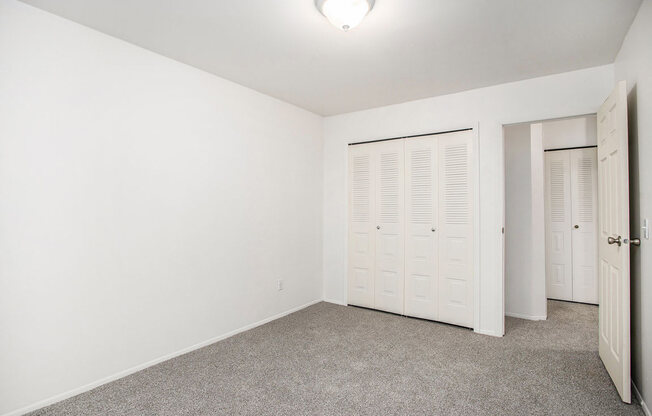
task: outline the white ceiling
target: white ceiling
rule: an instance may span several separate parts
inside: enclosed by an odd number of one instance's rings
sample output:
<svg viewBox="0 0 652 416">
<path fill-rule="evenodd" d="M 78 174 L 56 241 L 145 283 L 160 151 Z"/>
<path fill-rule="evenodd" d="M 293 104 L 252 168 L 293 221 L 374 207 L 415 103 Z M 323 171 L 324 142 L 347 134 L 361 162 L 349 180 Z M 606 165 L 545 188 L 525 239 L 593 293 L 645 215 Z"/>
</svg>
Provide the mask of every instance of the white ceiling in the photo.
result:
<svg viewBox="0 0 652 416">
<path fill-rule="evenodd" d="M 311 0 L 23 0 L 28 3 L 119 38 L 323 115 L 331 115 L 610 63 L 615 57 L 642 0 L 376 0 L 376 6 L 360 26 L 347 33 L 334 28 L 316 9 Z"/>
</svg>

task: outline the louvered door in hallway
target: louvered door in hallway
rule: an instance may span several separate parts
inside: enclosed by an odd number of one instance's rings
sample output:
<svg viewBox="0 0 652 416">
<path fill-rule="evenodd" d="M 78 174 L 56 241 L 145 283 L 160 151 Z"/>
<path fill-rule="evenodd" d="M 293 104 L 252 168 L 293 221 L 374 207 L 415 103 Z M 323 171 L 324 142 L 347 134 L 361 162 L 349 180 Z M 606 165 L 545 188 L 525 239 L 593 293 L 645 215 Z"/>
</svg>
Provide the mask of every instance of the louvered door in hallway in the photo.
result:
<svg viewBox="0 0 652 416">
<path fill-rule="evenodd" d="M 546 284 L 547 298 L 596 304 L 598 303 L 597 252 L 597 153 L 595 147 L 587 148 L 546 152 Z"/>
</svg>

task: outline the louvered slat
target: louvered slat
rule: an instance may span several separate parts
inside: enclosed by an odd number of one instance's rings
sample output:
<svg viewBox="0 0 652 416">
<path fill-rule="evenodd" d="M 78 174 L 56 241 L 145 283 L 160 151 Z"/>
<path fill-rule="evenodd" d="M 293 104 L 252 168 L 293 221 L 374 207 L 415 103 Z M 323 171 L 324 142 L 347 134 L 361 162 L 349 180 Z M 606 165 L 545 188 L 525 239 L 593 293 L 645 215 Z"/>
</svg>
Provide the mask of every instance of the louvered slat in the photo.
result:
<svg viewBox="0 0 652 416">
<path fill-rule="evenodd" d="M 370 159 L 369 155 L 353 156 L 352 170 L 353 168 L 352 191 L 352 221 L 357 222 L 369 222 L 370 204 Z"/>
<path fill-rule="evenodd" d="M 433 198 L 432 194 L 433 190 L 432 184 L 433 180 L 432 173 L 432 151 L 429 147 L 425 149 L 414 150 L 410 153 L 411 171 L 411 205 L 410 203 L 411 213 L 410 222 L 416 224 L 431 224 L 433 217 Z"/>
<path fill-rule="evenodd" d="M 400 187 L 399 164 L 399 154 L 394 152 L 389 153 L 380 153 L 380 210 L 379 214 L 380 222 L 385 223 L 399 223 L 399 218 L 400 201 L 399 199 Z"/>
<path fill-rule="evenodd" d="M 444 202 L 445 221 L 449 224 L 467 224 L 469 221 L 469 180 L 468 152 L 466 144 L 458 144 L 456 145 L 446 146 L 444 152 Z"/>
<path fill-rule="evenodd" d="M 576 198 L 576 206 L 572 207 L 577 210 L 578 219 L 582 222 L 592 222 L 594 218 L 594 210 L 593 206 L 594 202 L 593 185 L 594 159 L 589 157 L 582 157 L 577 162 L 578 194 Z"/>
<path fill-rule="evenodd" d="M 552 160 L 550 163 L 549 177 L 550 183 L 550 209 L 551 221 L 556 222 L 566 222 L 566 204 L 567 206 L 566 195 L 567 191 L 566 186 L 567 181 L 566 177 L 568 174 L 566 165 L 563 160 Z"/>
</svg>

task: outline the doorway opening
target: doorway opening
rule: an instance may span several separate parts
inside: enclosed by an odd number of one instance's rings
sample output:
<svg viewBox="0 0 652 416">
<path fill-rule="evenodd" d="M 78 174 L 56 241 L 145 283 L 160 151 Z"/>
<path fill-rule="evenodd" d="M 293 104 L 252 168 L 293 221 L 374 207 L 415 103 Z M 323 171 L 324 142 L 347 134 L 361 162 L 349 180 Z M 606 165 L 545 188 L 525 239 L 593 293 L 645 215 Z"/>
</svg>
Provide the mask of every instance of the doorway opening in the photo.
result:
<svg viewBox="0 0 652 416">
<path fill-rule="evenodd" d="M 504 258 L 505 316 L 546 321 L 528 324 L 546 332 L 556 344 L 567 345 L 572 338 L 583 347 L 597 352 L 622 400 L 631 403 L 630 294 L 630 248 L 641 245 L 640 238 L 630 235 L 627 88 L 625 81 L 619 81 L 596 114 L 503 126 L 505 159 L 505 219 Z M 526 320 L 509 318 L 505 320 L 506 335 L 520 325 L 528 327 Z M 564 325 L 565 331 L 544 331 L 558 324 Z"/>
<path fill-rule="evenodd" d="M 547 320 L 549 304 L 559 306 L 558 301 L 583 303 L 591 305 L 598 305 L 597 200 L 597 123 L 596 114 L 567 118 L 523 123 L 504 126 L 505 178 L 505 315 L 530 320 Z"/>
</svg>

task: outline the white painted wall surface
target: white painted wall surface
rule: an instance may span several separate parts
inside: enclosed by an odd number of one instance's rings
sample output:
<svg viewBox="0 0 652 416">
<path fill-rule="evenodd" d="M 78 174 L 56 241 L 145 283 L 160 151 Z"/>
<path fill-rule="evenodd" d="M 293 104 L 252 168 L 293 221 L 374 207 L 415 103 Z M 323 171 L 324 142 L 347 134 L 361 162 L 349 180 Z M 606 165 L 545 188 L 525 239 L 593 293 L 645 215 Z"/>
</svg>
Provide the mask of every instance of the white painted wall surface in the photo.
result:
<svg viewBox="0 0 652 416">
<path fill-rule="evenodd" d="M 532 247 L 529 243 L 531 218 L 531 161 L 530 124 L 519 124 L 511 126 L 506 126 L 504 130 L 505 150 L 505 314 L 516 316 L 530 316 L 532 300 L 530 296 L 531 280 L 530 272 L 532 259 L 531 255 Z"/>
<path fill-rule="evenodd" d="M 546 277 L 545 218 L 545 179 L 544 156 L 544 130 L 546 123 L 535 123 L 530 126 L 530 130 L 531 188 L 531 221 L 530 226 L 531 234 L 529 239 L 532 249 L 531 262 L 530 266 L 531 284 L 529 295 L 532 300 L 529 311 L 531 319 L 547 319 Z"/>
<path fill-rule="evenodd" d="M 544 149 L 558 149 L 572 147 L 594 146 L 597 145 L 597 124 L 596 115 L 588 115 L 583 117 L 569 118 L 558 120 L 545 121 L 543 124 L 543 141 Z"/>
<path fill-rule="evenodd" d="M 447 130 L 463 127 L 473 127 L 479 122 L 480 194 L 480 279 L 480 321 L 477 331 L 494 335 L 502 335 L 504 329 L 502 261 L 502 237 L 504 192 L 502 124 L 506 124 L 594 113 L 609 93 L 613 84 L 613 65 L 593 68 L 442 96 L 390 106 L 324 118 L 324 241 L 323 251 L 324 298 L 338 302 L 346 302 L 346 222 L 347 201 L 346 183 L 347 161 L 347 143 L 352 142 Z"/>
<path fill-rule="evenodd" d="M 632 236 L 637 237 L 641 236 L 641 222 L 645 217 L 652 221 L 652 132 L 652 0 L 644 0 L 636 17 L 624 41 L 615 63 L 615 81 L 626 80 L 628 88 L 630 158 L 630 228 Z M 652 407 L 652 301 L 652 240 L 643 240 L 641 246 L 631 250 L 631 314 L 632 377 L 648 408 Z"/>
<path fill-rule="evenodd" d="M 543 123 L 526 124 L 507 125 L 504 130 L 505 147 L 505 315 L 534 320 L 546 319 L 547 313 L 545 277 L 545 236 L 543 142 L 542 137 Z"/>
<path fill-rule="evenodd" d="M 0 255 L 0 414 L 28 406 L 322 298 L 322 117 L 12 0 L 0 0 Z M 277 291 L 277 279 L 284 279 L 284 291 Z"/>
</svg>

